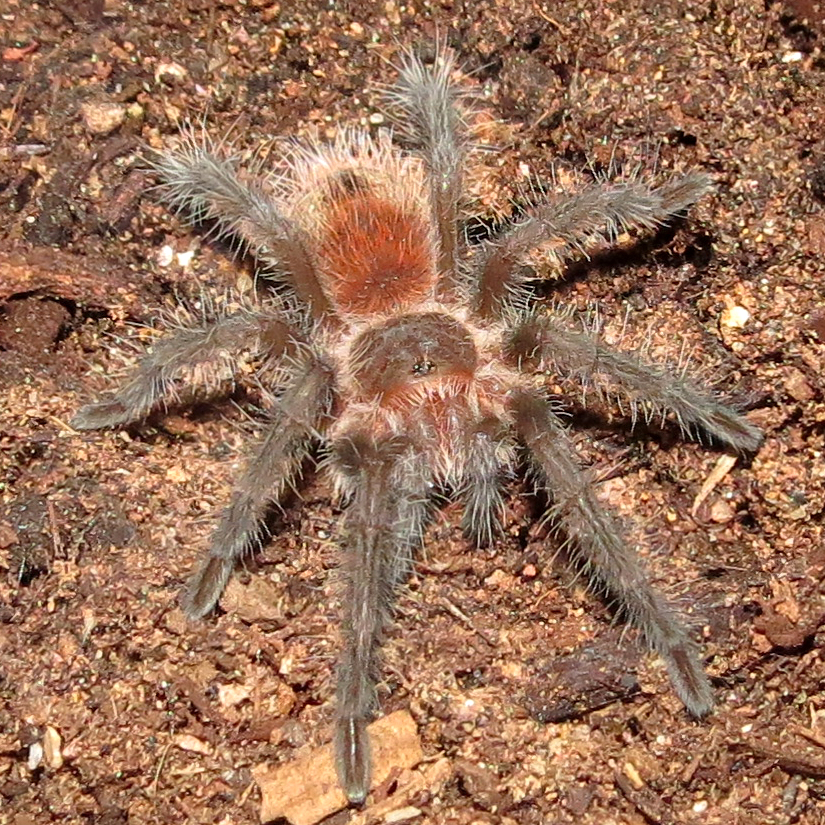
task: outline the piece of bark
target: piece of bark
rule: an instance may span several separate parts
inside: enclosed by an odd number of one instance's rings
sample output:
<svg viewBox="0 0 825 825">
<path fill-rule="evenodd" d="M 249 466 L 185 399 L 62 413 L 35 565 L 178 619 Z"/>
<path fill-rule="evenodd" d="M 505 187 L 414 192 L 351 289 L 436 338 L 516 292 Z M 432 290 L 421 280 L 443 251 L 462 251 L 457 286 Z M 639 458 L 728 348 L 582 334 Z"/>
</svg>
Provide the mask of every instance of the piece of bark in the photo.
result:
<svg viewBox="0 0 825 825">
<path fill-rule="evenodd" d="M 622 646 L 619 640 L 619 631 L 608 633 L 569 654 L 550 657 L 540 669 L 538 676 L 524 692 L 521 703 L 533 719 L 543 724 L 562 722 L 580 718 L 586 714 L 614 703 L 627 701 L 641 691 L 634 672 L 640 657 L 639 650 L 630 645 Z"/>
<path fill-rule="evenodd" d="M 397 787 L 392 795 L 370 806 L 364 811 L 354 814 L 350 820 L 349 825 L 373 825 L 378 822 L 387 823 L 403 820 L 405 811 L 409 812 L 411 800 L 423 794 L 433 798 L 453 776 L 453 767 L 449 758 L 442 758 L 434 762 L 422 765 L 416 770 L 403 771 L 397 778 Z"/>
<path fill-rule="evenodd" d="M 132 272 L 118 263 L 91 255 L 77 256 L 55 249 L 39 247 L 35 249 L 17 248 L 0 250 L 0 304 L 20 295 L 53 298 L 72 301 L 85 306 L 117 307 L 138 317 L 145 315 L 146 293 L 139 279 L 135 279 Z"/>
<path fill-rule="evenodd" d="M 652 825 L 673 825 L 674 821 L 670 813 L 669 806 L 647 786 L 637 787 L 629 777 L 620 772 L 616 772 L 615 777 L 616 784 L 623 794 L 643 817 L 648 822 Z"/>
<path fill-rule="evenodd" d="M 765 740 L 749 741 L 732 743 L 731 747 L 736 752 L 749 754 L 773 763 L 787 773 L 794 774 L 817 780 L 825 779 L 825 761 L 802 749 L 794 749 L 785 744 L 780 748 L 772 742 Z"/>
<path fill-rule="evenodd" d="M 313 825 L 326 817 L 347 806 L 348 802 L 339 785 L 335 769 L 333 748 L 330 744 L 310 751 L 291 762 L 272 768 L 262 765 L 253 769 L 253 776 L 261 789 L 262 799 L 260 818 L 263 824 L 283 817 L 293 825 Z M 424 758 L 414 720 L 407 711 L 398 711 L 373 723 L 369 728 L 373 757 L 372 789 L 381 784 L 394 773 L 414 767 Z"/>
</svg>

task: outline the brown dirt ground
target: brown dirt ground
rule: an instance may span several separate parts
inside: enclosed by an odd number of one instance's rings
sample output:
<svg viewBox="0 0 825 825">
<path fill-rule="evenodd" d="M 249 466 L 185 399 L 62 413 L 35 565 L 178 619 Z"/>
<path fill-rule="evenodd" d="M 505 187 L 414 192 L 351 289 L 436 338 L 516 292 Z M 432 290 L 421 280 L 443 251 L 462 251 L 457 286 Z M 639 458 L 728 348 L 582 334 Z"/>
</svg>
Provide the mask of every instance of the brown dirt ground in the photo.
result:
<svg viewBox="0 0 825 825">
<path fill-rule="evenodd" d="M 476 190 L 488 218 L 526 186 L 525 168 L 539 181 L 617 158 L 661 173 L 697 167 L 710 171 L 719 184 L 684 224 L 634 253 L 569 273 L 552 293 L 583 307 L 598 300 L 609 333 L 651 330 L 656 354 L 676 360 L 688 340 L 697 368 L 710 365 L 766 433 L 766 445 L 752 461 L 739 461 L 694 513 L 692 502 L 721 455 L 665 433 L 629 435 L 623 423 L 590 419 L 578 432 L 583 455 L 604 478 L 602 493 L 623 515 L 657 582 L 704 626 L 706 661 L 719 695 L 719 710 L 704 723 L 690 721 L 669 688 L 661 665 L 612 625 L 608 612 L 551 563 L 552 538 L 528 524 L 535 515 L 522 483 L 512 483 L 504 536 L 491 552 L 477 552 L 461 537 L 459 508 L 449 506 L 428 533 L 426 553 L 400 602 L 399 620 L 387 646 L 383 709 L 410 708 L 428 756 L 448 756 L 452 778 L 403 802 L 412 821 L 455 823 L 825 823 L 825 689 L 822 515 L 825 504 L 822 258 L 825 253 L 825 67 L 821 3 L 563 0 L 418 4 L 184 0 L 152 3 L 6 0 L 0 6 L 0 563 L 0 823 L 244 823 L 257 821 L 258 793 L 249 770 L 260 762 L 284 762 L 329 737 L 336 636 L 335 536 L 339 517 L 324 479 L 311 479 L 242 583 L 240 603 L 205 624 L 186 624 L 177 606 L 178 593 L 230 491 L 244 440 L 239 412 L 229 404 L 168 417 L 140 430 L 80 435 L 66 425 L 76 408 L 112 384 L 118 336 L 141 337 L 128 323 L 149 321 L 178 294 L 195 296 L 248 282 L 250 269 L 173 217 L 153 196 L 139 161 L 140 144 L 171 141 L 182 117 L 202 114 L 218 135 L 233 127 L 244 150 L 275 134 L 330 133 L 344 120 L 374 128 L 379 103 L 370 83 L 390 80 L 396 43 L 431 43 L 437 33 L 455 47 L 478 93 L 498 118 Z M 260 611 L 242 592 L 257 582 L 265 591 Z M 728 325 L 742 307 L 750 314 L 743 326 Z"/>
</svg>

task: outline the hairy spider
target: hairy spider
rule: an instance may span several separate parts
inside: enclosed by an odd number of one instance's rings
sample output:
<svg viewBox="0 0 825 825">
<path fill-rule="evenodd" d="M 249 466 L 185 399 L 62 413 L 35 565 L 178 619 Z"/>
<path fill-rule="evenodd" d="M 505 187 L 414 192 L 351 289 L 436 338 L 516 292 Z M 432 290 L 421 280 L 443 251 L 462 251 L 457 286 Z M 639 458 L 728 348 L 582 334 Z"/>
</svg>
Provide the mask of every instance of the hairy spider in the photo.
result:
<svg viewBox="0 0 825 825">
<path fill-rule="evenodd" d="M 248 379 L 250 357 L 273 409 L 262 438 L 253 450 L 202 563 L 183 596 L 187 615 L 201 618 L 214 608 L 239 558 L 262 542 L 266 511 L 287 493 L 313 449 L 320 449 L 339 493 L 348 501 L 344 536 L 347 589 L 334 740 L 340 783 L 352 804 L 362 803 L 370 787 L 371 759 L 366 725 L 376 710 L 379 650 L 397 584 L 404 578 L 433 506 L 434 490 L 451 489 L 464 503 L 463 529 L 480 544 L 492 541 L 502 508 L 502 479 L 516 469 L 521 446 L 527 465 L 552 503 L 549 512 L 593 586 L 639 629 L 665 662 L 675 690 L 692 715 L 699 717 L 711 710 L 714 697 L 694 644 L 675 611 L 650 584 L 614 517 L 601 506 L 546 386 L 548 375 L 626 403 L 634 416 L 671 417 L 686 435 L 707 436 L 738 451 L 754 451 L 762 441 L 758 429 L 688 378 L 604 345 L 595 332 L 573 322 L 570 313 L 530 307 L 521 262 L 539 246 L 558 262 L 613 240 L 624 230 L 654 230 L 687 208 L 710 188 L 709 177 L 695 172 L 653 188 L 637 179 L 592 185 L 575 194 L 535 203 L 498 236 L 470 248 L 459 230 L 463 172 L 471 137 L 464 95 L 452 80 L 454 59 L 441 51 L 431 68 L 409 53 L 387 98 L 410 151 L 395 148 L 388 137 L 345 131 L 333 145 L 310 144 L 288 150 L 275 174 L 244 173 L 222 147 L 190 131 L 179 148 L 160 154 L 154 164 L 172 204 L 244 242 L 282 287 L 263 303 L 251 302 L 178 327 L 156 345 L 112 398 L 82 408 L 72 422 L 79 430 L 124 425 L 196 398 L 213 397 Z"/>
</svg>

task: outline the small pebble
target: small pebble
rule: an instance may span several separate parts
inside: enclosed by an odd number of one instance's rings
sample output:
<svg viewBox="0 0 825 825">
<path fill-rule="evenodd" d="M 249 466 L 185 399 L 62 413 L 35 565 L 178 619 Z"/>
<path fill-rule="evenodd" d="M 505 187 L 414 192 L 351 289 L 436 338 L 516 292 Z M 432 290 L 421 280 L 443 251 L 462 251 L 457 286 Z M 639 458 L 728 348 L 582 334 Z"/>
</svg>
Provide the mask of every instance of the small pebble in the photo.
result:
<svg viewBox="0 0 825 825">
<path fill-rule="evenodd" d="M 252 692 L 250 688 L 245 685 L 237 684 L 225 684 L 218 687 L 218 699 L 221 706 L 225 708 L 235 707 L 250 698 Z"/>
<path fill-rule="evenodd" d="M 27 766 L 30 771 L 36 770 L 40 765 L 43 759 L 44 751 L 42 744 L 39 742 L 35 742 L 30 745 L 28 755 Z"/>
<path fill-rule="evenodd" d="M 785 372 L 783 383 L 785 388 L 788 393 L 795 401 L 802 402 L 807 402 L 812 400 L 816 397 L 816 392 L 807 380 L 802 371 L 794 367 L 790 367 Z"/>
<path fill-rule="evenodd" d="M 173 741 L 176 746 L 182 750 L 203 755 L 210 755 L 212 752 L 212 747 L 206 742 L 190 734 L 179 734 L 174 737 Z"/>
<path fill-rule="evenodd" d="M 156 256 L 157 264 L 161 267 L 168 267 L 174 259 L 175 251 L 172 246 L 167 244 L 161 247 Z"/>
<path fill-rule="evenodd" d="M 179 465 L 172 465 L 166 472 L 166 478 L 175 483 L 186 483 L 189 479 L 189 474 Z"/>
<path fill-rule="evenodd" d="M 733 329 L 741 329 L 746 325 L 751 316 L 749 311 L 744 307 L 738 305 L 734 305 L 724 309 L 721 314 L 721 324 L 726 327 Z"/>
<path fill-rule="evenodd" d="M 156 84 L 162 81 L 171 82 L 179 82 L 185 80 L 188 76 L 188 72 L 186 68 L 179 63 L 171 61 L 163 61 L 158 64 L 155 70 L 154 76 Z"/>
<path fill-rule="evenodd" d="M 122 125 L 126 116 L 126 108 L 121 104 L 111 101 L 91 101 L 81 105 L 81 114 L 87 130 L 93 134 L 106 135 L 114 131 Z"/>
<path fill-rule="evenodd" d="M 194 248 L 186 251 L 177 253 L 177 260 L 180 267 L 185 269 L 190 265 L 194 256 Z"/>
<path fill-rule="evenodd" d="M 731 521 L 735 516 L 735 511 L 729 503 L 723 499 L 718 499 L 711 505 L 710 512 L 711 519 L 716 523 L 723 524 Z"/>
</svg>

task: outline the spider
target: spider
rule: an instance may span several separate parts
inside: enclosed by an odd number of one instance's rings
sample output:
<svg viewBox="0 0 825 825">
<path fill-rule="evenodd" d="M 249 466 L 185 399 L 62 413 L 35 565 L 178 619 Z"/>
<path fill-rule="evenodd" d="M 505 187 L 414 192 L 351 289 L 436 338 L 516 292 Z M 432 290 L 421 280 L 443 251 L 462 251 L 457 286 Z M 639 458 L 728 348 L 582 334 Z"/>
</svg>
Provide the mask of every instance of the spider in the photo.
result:
<svg viewBox="0 0 825 825">
<path fill-rule="evenodd" d="M 442 490 L 463 501 L 463 530 L 480 545 L 493 542 L 503 507 L 502 481 L 524 463 L 551 504 L 548 513 L 591 583 L 643 636 L 664 661 L 674 688 L 691 715 L 701 717 L 712 709 L 713 693 L 694 644 L 677 613 L 651 585 L 615 517 L 601 505 L 548 388 L 551 378 L 625 403 L 633 416 L 673 418 L 686 436 L 709 438 L 738 452 L 755 452 L 761 441 L 760 430 L 685 375 L 676 376 L 634 353 L 613 350 L 568 312 L 532 305 L 522 263 L 529 252 L 541 247 L 557 262 L 611 242 L 623 231 L 654 230 L 680 214 L 711 188 L 708 176 L 694 172 L 653 187 L 637 179 L 595 183 L 574 194 L 539 200 L 493 237 L 471 246 L 460 229 L 463 183 L 471 139 L 466 92 L 456 82 L 453 53 L 440 48 L 432 64 L 407 51 L 386 99 L 407 149 L 397 148 L 388 133 L 343 132 L 330 146 L 313 141 L 287 149 L 274 173 L 244 172 L 225 146 L 190 130 L 177 148 L 160 153 L 153 163 L 171 204 L 243 242 L 279 286 L 264 300 L 247 302 L 180 325 L 159 341 L 114 396 L 81 408 L 72 425 L 81 430 L 128 425 L 166 408 L 225 393 L 252 375 L 272 407 L 264 431 L 239 479 L 203 562 L 192 577 L 182 601 L 189 618 L 204 617 L 214 609 L 238 560 L 264 540 L 267 511 L 289 492 L 309 455 L 320 454 L 337 492 L 348 504 L 342 533 L 346 591 L 337 690 L 334 742 L 339 782 L 351 804 L 362 804 L 370 788 L 371 760 L 367 725 L 377 710 L 380 642 L 391 616 L 392 601 Z"/>
</svg>

